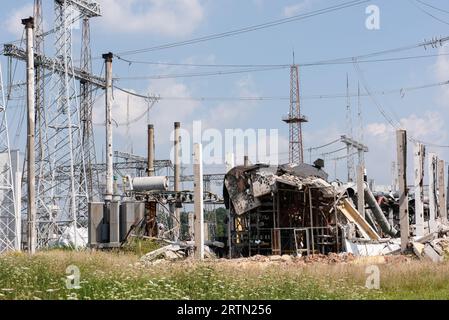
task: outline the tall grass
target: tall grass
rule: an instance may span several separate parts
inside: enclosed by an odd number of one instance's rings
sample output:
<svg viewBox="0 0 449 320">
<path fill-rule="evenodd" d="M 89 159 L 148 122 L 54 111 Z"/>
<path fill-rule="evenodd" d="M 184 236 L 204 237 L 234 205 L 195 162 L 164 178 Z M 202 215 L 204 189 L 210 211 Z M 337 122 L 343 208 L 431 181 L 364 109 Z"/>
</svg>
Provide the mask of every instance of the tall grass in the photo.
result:
<svg viewBox="0 0 449 320">
<path fill-rule="evenodd" d="M 79 252 L 58 250 L 38 253 L 34 256 L 17 253 L 0 256 L 0 299 L 416 299 L 449 299 L 449 271 L 448 264 L 433 264 L 416 261 L 400 263 L 389 263 L 380 265 L 381 275 L 381 289 L 372 291 L 364 288 L 366 278 L 365 265 L 361 264 L 287 263 L 278 262 L 266 263 L 222 260 L 198 263 L 188 260 L 151 266 L 141 265 L 136 254 L 117 252 Z M 66 268 L 70 265 L 76 265 L 81 271 L 80 289 L 66 289 Z"/>
</svg>

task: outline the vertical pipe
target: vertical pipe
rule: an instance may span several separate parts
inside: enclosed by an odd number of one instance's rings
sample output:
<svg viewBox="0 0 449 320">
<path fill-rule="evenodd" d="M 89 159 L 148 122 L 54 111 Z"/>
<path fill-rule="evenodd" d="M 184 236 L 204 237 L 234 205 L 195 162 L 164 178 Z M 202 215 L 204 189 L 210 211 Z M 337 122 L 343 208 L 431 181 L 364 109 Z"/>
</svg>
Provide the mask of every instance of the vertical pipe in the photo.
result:
<svg viewBox="0 0 449 320">
<path fill-rule="evenodd" d="M 147 150 L 148 154 L 147 158 L 148 164 L 148 176 L 153 176 L 155 175 L 154 162 L 154 151 L 155 147 L 154 134 L 154 125 L 149 123 L 148 128 L 148 143 Z"/>
<path fill-rule="evenodd" d="M 35 189 L 35 86 L 34 82 L 35 78 L 34 61 L 34 19 L 32 17 L 22 20 L 22 24 L 25 25 L 26 32 L 27 52 L 27 109 L 28 113 L 27 126 L 27 153 L 28 157 L 27 162 L 27 167 L 28 183 L 27 187 L 28 197 L 28 230 L 27 234 L 28 238 L 28 252 L 34 255 L 36 248 L 36 212 Z"/>
<path fill-rule="evenodd" d="M 424 165 L 425 149 L 424 145 L 420 143 L 416 143 L 414 153 L 414 164 L 415 182 L 414 186 L 415 190 L 415 232 L 417 237 L 424 237 L 424 195 L 423 191 L 424 179 Z"/>
<path fill-rule="evenodd" d="M 180 191 L 180 180 L 181 176 L 180 153 L 180 122 L 175 122 L 174 125 L 174 190 L 178 198 L 178 194 Z M 174 225 L 174 241 L 178 241 L 179 237 L 181 224 L 180 221 L 180 208 L 178 208 L 178 205 L 175 205 Z"/>
<path fill-rule="evenodd" d="M 399 214 L 400 220 L 401 242 L 401 252 L 405 252 L 407 249 L 409 241 L 409 225 L 408 194 L 406 173 L 407 167 L 407 136 L 405 130 L 397 130 L 397 153 L 398 171 L 399 193 Z"/>
<path fill-rule="evenodd" d="M 112 128 L 112 67 L 113 53 L 102 54 L 105 61 L 106 79 L 105 106 L 106 110 L 106 164 L 106 190 L 104 198 L 106 202 L 112 201 L 113 189 L 113 165 Z"/>
<path fill-rule="evenodd" d="M 363 165 L 359 165 L 358 167 L 357 165 L 357 197 L 358 201 L 357 208 L 360 214 L 364 217 L 365 217 L 365 207 L 364 190 L 365 186 L 364 175 L 364 169 Z"/>
<path fill-rule="evenodd" d="M 204 260 L 204 231 L 203 192 L 203 177 L 202 154 L 202 145 L 198 143 L 194 145 L 194 197 L 195 227 L 194 233 L 195 245 L 195 258 L 198 260 Z"/>
<path fill-rule="evenodd" d="M 441 222 L 446 223 L 447 223 L 447 213 L 446 200 L 445 179 L 445 161 L 443 160 L 439 160 L 438 165 L 438 194 L 439 212 L 439 216 L 441 220 Z"/>
<path fill-rule="evenodd" d="M 429 232 L 431 233 L 436 231 L 437 202 L 436 201 L 436 182 L 437 160 L 437 155 L 433 153 L 430 153 L 429 156 L 428 168 L 429 180 Z"/>
<path fill-rule="evenodd" d="M 249 167 L 249 158 L 246 154 L 244 157 L 244 167 Z"/>
</svg>

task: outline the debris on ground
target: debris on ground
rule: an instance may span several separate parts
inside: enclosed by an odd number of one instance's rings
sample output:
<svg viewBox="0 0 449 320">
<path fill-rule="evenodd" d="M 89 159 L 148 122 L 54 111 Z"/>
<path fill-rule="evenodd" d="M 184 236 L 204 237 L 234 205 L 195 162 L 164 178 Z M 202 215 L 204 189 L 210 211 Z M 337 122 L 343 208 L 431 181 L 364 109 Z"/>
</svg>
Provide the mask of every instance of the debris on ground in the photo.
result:
<svg viewBox="0 0 449 320">
<path fill-rule="evenodd" d="M 178 245 L 172 244 L 157 249 L 146 254 L 140 258 L 140 262 L 145 264 L 154 262 L 158 260 L 162 260 L 173 261 L 185 258 L 186 256 L 185 249 Z"/>
<path fill-rule="evenodd" d="M 449 238 L 438 238 L 436 239 L 430 239 L 424 243 L 413 242 L 412 245 L 414 254 L 420 259 L 422 259 L 434 262 L 443 262 L 445 258 L 449 255 Z"/>
</svg>

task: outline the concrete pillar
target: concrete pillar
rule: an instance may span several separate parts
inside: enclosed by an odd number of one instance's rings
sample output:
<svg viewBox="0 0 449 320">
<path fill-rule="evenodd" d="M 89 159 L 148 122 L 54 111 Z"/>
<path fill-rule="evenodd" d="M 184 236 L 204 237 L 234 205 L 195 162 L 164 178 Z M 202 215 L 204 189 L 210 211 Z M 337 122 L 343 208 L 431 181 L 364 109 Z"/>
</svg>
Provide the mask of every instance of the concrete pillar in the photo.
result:
<svg viewBox="0 0 449 320">
<path fill-rule="evenodd" d="M 155 174 L 154 161 L 155 153 L 154 148 L 155 150 L 154 131 L 154 125 L 149 123 L 148 128 L 148 143 L 147 150 L 148 156 L 147 154 L 148 168 L 148 176 L 154 176 Z"/>
<path fill-rule="evenodd" d="M 438 204 L 439 217 L 443 223 L 447 223 L 448 219 L 447 218 L 446 195 L 445 180 L 445 161 L 443 160 L 439 160 L 438 165 Z"/>
<path fill-rule="evenodd" d="M 26 32 L 27 58 L 27 131 L 27 177 L 28 181 L 27 188 L 27 200 L 28 230 L 27 237 L 28 253 L 35 254 L 37 242 L 36 217 L 35 181 L 35 94 L 34 43 L 34 20 L 31 16 L 30 18 L 22 20 L 22 24 L 25 25 Z"/>
<path fill-rule="evenodd" d="M 409 242 L 410 233 L 409 232 L 409 220 L 408 199 L 407 176 L 406 178 L 407 166 L 407 135 L 405 130 L 397 130 L 397 152 L 398 172 L 399 194 L 399 210 L 401 238 L 401 252 L 406 252 Z"/>
<path fill-rule="evenodd" d="M 180 123 L 175 121 L 174 126 L 174 189 L 175 193 L 180 193 L 181 176 L 180 149 L 181 143 L 180 138 L 181 140 L 180 133 Z M 181 224 L 181 220 L 180 214 L 181 210 L 175 205 L 173 226 L 174 228 L 174 241 L 178 241 L 180 232 Z"/>
<path fill-rule="evenodd" d="M 437 227 L 436 223 L 437 213 L 437 197 L 436 179 L 437 167 L 438 159 L 436 154 L 430 152 L 429 157 L 428 167 L 429 181 L 429 232 L 435 232 Z"/>
<path fill-rule="evenodd" d="M 244 156 L 244 165 L 245 167 L 249 167 L 249 158 L 246 154 L 246 156 Z"/>
<path fill-rule="evenodd" d="M 194 163 L 193 161 L 194 169 L 194 197 L 195 227 L 194 231 L 195 249 L 195 258 L 199 260 L 204 259 L 204 214 L 203 191 L 203 176 L 202 153 L 202 144 L 194 144 Z"/>
<path fill-rule="evenodd" d="M 424 172 L 425 150 L 425 146 L 420 143 L 416 143 L 414 147 L 414 176 L 415 180 L 414 184 L 415 198 L 415 235 L 418 237 L 424 237 L 424 193 L 423 189 L 424 183 Z"/>
</svg>

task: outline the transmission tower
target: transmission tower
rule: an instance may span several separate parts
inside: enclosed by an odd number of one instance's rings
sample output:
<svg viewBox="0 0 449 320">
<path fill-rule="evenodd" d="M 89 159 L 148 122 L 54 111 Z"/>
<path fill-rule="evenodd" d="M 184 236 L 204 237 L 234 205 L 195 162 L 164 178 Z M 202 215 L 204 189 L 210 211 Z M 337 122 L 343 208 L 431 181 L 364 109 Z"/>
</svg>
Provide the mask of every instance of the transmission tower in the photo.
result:
<svg viewBox="0 0 449 320">
<path fill-rule="evenodd" d="M 49 146 L 46 129 L 45 86 L 45 68 L 41 65 L 36 63 L 35 70 L 35 120 L 36 124 L 35 129 L 35 149 L 36 161 L 35 166 L 36 170 L 35 174 L 36 178 L 36 195 L 44 194 L 48 190 L 52 188 L 52 183 L 48 180 L 46 176 L 52 169 L 51 164 L 46 158 L 49 152 Z M 39 246 L 46 245 L 48 241 L 43 239 L 48 238 L 50 234 L 55 234 L 55 225 L 50 221 L 54 220 L 50 212 L 53 204 L 47 199 L 38 197 L 36 202 L 37 214 L 37 234 Z M 34 27 L 35 31 L 34 46 L 36 55 L 44 55 L 45 48 L 44 44 L 43 15 L 42 0 L 34 0 Z M 26 170 L 26 162 L 24 163 L 23 186 L 26 189 L 25 180 L 29 174 Z M 26 191 L 24 193 L 26 200 Z M 26 211 L 26 207 L 22 206 Z"/>
<path fill-rule="evenodd" d="M 3 84 L 3 78 L 0 64 L 0 89 L 1 93 L 0 100 L 0 253 L 11 250 L 20 249 L 20 244 L 18 240 L 20 237 L 20 229 L 16 226 L 20 225 L 20 217 L 18 214 L 15 200 L 14 187 L 14 181 L 10 148 L 8 126 L 6 114 L 6 107 L 5 90 Z"/>
<path fill-rule="evenodd" d="M 299 164 L 304 162 L 303 148 L 302 127 L 302 123 L 308 122 L 307 118 L 301 114 L 300 102 L 299 81 L 299 65 L 293 64 L 290 69 L 290 111 L 288 116 L 282 120 L 289 125 L 289 162 L 292 164 Z"/>
<path fill-rule="evenodd" d="M 79 12 L 81 17 L 86 16 L 90 17 L 99 15 L 99 6 L 92 1 L 82 0 L 55 0 L 54 4 L 55 18 L 55 63 L 63 68 L 53 68 L 50 84 L 50 97 L 45 107 L 45 126 L 41 123 L 38 130 L 42 130 L 42 136 L 46 138 L 43 142 L 42 153 L 38 183 L 37 204 L 38 226 L 38 243 L 40 247 L 47 245 L 49 241 L 65 227 L 69 226 L 74 228 L 87 226 L 87 203 L 89 198 L 87 181 L 86 177 L 83 132 L 81 121 L 80 105 L 77 101 L 76 84 L 72 55 L 72 29 L 74 20 L 74 12 Z M 75 243 L 77 233 L 75 228 Z"/>
<path fill-rule="evenodd" d="M 86 168 L 86 176 L 89 198 L 90 201 L 99 200 L 100 195 L 99 172 L 93 169 L 96 164 L 96 158 L 92 119 L 93 98 L 92 100 L 93 86 L 90 81 L 81 80 L 80 83 L 80 108 L 82 132 L 82 141 L 84 153 L 84 161 Z M 85 14 L 82 23 L 82 32 L 81 65 L 81 71 L 87 74 L 91 74 L 92 70 L 91 45 L 90 40 L 90 14 Z"/>
</svg>

